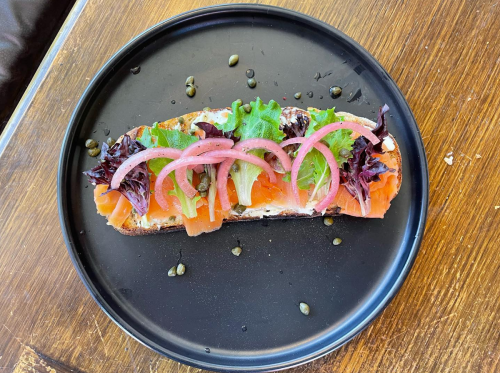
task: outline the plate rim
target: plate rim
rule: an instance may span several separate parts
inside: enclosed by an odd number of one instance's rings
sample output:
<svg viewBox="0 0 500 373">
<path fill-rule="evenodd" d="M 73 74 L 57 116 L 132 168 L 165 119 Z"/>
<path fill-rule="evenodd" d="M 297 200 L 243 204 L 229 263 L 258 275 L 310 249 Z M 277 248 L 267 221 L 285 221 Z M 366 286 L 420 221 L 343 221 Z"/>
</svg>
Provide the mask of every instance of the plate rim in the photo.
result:
<svg viewBox="0 0 500 373">
<path fill-rule="evenodd" d="M 393 79 L 380 63 L 360 44 L 333 26 L 314 17 L 297 11 L 281 7 L 259 4 L 240 3 L 207 6 L 187 11 L 164 20 L 150 27 L 133 38 L 112 55 L 97 72 L 85 89 L 78 101 L 69 121 L 60 152 L 57 179 L 57 199 L 60 225 L 66 247 L 72 262 L 80 278 L 93 299 L 107 316 L 126 333 L 140 343 L 158 353 L 175 361 L 199 368 L 222 372 L 239 371 L 267 372 L 295 367 L 322 357 L 346 344 L 370 325 L 390 303 L 402 287 L 416 259 L 422 240 L 427 220 L 429 191 L 429 179 L 428 164 L 421 134 L 412 111 L 405 97 Z M 180 23 L 213 13 L 238 13 L 247 11 L 270 14 L 278 17 L 293 18 L 305 23 L 312 23 L 319 29 L 335 35 L 351 46 L 362 56 L 363 60 L 380 70 L 385 76 L 387 84 L 390 85 L 398 100 L 404 105 L 403 110 L 414 124 L 409 130 L 416 133 L 418 153 L 422 167 L 418 170 L 422 179 L 422 202 L 419 207 L 420 215 L 416 234 L 403 267 L 384 297 L 362 321 L 341 339 L 332 342 L 323 348 L 307 355 L 273 364 L 257 366 L 232 366 L 209 363 L 181 355 L 162 347 L 155 343 L 124 321 L 104 299 L 83 269 L 77 253 L 77 249 L 72 239 L 71 228 L 67 222 L 68 213 L 67 202 L 67 191 L 64 186 L 70 168 L 68 162 L 71 145 L 69 139 L 72 138 L 78 123 L 84 113 L 96 90 L 109 73 L 111 68 L 128 55 L 128 51 L 134 49 L 157 34 Z"/>
</svg>

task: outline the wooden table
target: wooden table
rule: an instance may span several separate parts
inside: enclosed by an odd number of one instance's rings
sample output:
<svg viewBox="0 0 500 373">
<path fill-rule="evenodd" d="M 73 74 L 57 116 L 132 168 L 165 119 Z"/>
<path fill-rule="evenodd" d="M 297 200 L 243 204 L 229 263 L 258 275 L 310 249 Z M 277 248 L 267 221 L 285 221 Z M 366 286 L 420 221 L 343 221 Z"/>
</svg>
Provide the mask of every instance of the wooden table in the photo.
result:
<svg viewBox="0 0 500 373">
<path fill-rule="evenodd" d="M 393 77 L 407 98 L 419 124 L 426 147 L 430 171 L 430 209 L 424 241 L 415 264 L 406 282 L 392 303 L 374 323 L 351 342 L 328 356 L 294 370 L 298 371 L 382 372 L 500 372 L 500 242 L 497 228 L 500 224 L 500 44 L 500 5 L 499 1 L 370 0 L 326 2 L 311 0 L 266 0 L 259 2 L 287 7 L 311 15 L 329 23 L 355 39 L 377 58 Z M 0 344 L 0 372 L 136 372 L 191 371 L 195 370 L 162 357 L 131 339 L 106 317 L 87 292 L 71 263 L 61 235 L 56 204 L 56 171 L 62 138 L 71 113 L 88 82 L 108 58 L 130 39 L 157 22 L 187 10 L 220 2 L 216 1 L 147 0 L 127 1 L 102 0 L 77 3 L 0 141 Z M 451 166 L 444 159 L 452 151 L 454 158 Z"/>
</svg>

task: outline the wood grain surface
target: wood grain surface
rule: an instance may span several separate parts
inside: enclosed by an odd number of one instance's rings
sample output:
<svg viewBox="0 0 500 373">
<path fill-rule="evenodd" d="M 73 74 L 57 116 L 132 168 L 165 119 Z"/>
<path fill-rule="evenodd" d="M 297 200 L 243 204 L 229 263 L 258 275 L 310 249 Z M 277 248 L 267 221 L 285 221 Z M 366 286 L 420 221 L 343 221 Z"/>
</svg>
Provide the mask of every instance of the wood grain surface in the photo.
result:
<svg viewBox="0 0 500 373">
<path fill-rule="evenodd" d="M 500 223 L 500 109 L 500 44 L 500 5 L 499 1 L 411 0 L 372 0 L 319 2 L 314 0 L 269 0 L 260 2 L 294 9 L 328 22 L 356 40 L 378 59 L 393 77 L 407 98 L 421 129 L 429 162 L 431 187 L 429 217 L 423 244 L 409 277 L 392 303 L 372 325 L 344 347 L 318 360 L 293 370 L 300 372 L 500 372 L 500 263 L 498 227 Z M 130 39 L 159 21 L 187 10 L 216 3 L 212 1 L 150 0 L 125 1 L 97 0 L 86 4 L 65 39 L 60 44 L 48 69 L 37 76 L 40 84 L 10 125 L 0 155 L 0 372 L 191 372 L 196 370 L 164 358 L 133 340 L 111 322 L 90 297 L 72 265 L 62 239 L 56 204 L 56 172 L 61 141 L 71 113 L 88 82 L 108 58 Z M 453 165 L 448 165 L 443 158 L 453 151 Z"/>
</svg>

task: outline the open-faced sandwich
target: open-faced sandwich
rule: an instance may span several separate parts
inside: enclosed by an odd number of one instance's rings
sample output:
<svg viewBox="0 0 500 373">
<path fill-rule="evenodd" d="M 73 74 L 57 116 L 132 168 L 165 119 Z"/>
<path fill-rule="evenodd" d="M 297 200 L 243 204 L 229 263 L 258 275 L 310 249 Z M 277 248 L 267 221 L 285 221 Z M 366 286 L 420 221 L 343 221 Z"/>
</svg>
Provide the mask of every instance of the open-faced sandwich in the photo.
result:
<svg viewBox="0 0 500 373">
<path fill-rule="evenodd" d="M 111 147 L 103 143 L 99 165 L 84 173 L 95 186 L 94 197 L 98 213 L 106 217 L 109 225 L 125 235 L 141 235 L 183 229 L 191 236 L 216 230 L 225 222 L 270 218 L 307 217 L 342 214 L 371 218 L 383 218 L 401 185 L 401 157 L 397 143 L 387 130 L 385 115 L 389 108 L 385 106 L 379 110 L 377 123 L 348 113 L 310 108 L 306 111 L 295 107 L 281 107 L 272 99 L 267 105 L 258 98 L 248 105 L 242 105 L 241 99 L 233 102 L 232 107 L 194 112 L 163 122 L 135 128 L 124 135 Z"/>
</svg>

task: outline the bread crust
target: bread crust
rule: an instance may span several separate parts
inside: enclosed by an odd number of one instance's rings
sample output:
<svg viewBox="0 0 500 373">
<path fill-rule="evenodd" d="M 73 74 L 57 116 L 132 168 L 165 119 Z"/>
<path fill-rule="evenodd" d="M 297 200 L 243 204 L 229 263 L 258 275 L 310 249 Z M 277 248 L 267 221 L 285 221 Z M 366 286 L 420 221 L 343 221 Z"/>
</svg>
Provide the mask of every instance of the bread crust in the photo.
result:
<svg viewBox="0 0 500 373">
<path fill-rule="evenodd" d="M 152 223 L 146 228 L 141 223 L 140 217 L 136 214 L 131 214 L 120 228 L 114 228 L 124 235 L 137 236 L 184 230 L 184 226 L 180 220 L 172 222 L 168 221 Z M 193 122 L 200 122 L 199 117 L 203 118 L 212 115 L 217 115 L 225 111 L 230 111 L 230 107 L 221 109 L 212 109 L 209 111 L 198 111 L 183 115 L 184 123 L 179 123 L 179 118 L 173 118 L 163 122 L 158 123 L 159 127 L 165 129 L 178 129 L 187 134 L 191 129 Z M 314 211 L 312 214 L 305 213 L 301 213 L 292 209 L 281 211 L 277 214 L 271 215 L 263 215 L 267 219 L 277 219 L 310 218 L 320 216 L 335 216 L 340 215 L 340 209 L 336 206 L 330 206 L 323 214 Z M 284 107 L 282 110 L 281 122 L 283 126 L 294 120 L 299 113 L 310 118 L 309 112 L 305 110 L 294 107 Z M 402 167 L 401 156 L 398 144 L 393 136 L 389 135 L 395 146 L 395 149 L 387 152 L 397 162 L 399 171 L 397 175 L 397 192 L 399 192 L 402 181 Z M 337 116 L 343 116 L 345 121 L 351 121 L 370 128 L 374 128 L 377 124 L 366 118 L 355 116 L 354 114 L 343 112 L 337 112 Z M 252 221 L 263 219 L 259 216 L 238 215 L 231 211 L 229 217 L 224 222 L 231 222 Z M 140 137 L 147 126 L 139 126 L 126 133 L 133 139 Z M 308 108 L 308 110 L 318 110 L 313 108 Z M 117 141 L 121 141 L 122 135 Z"/>
</svg>

